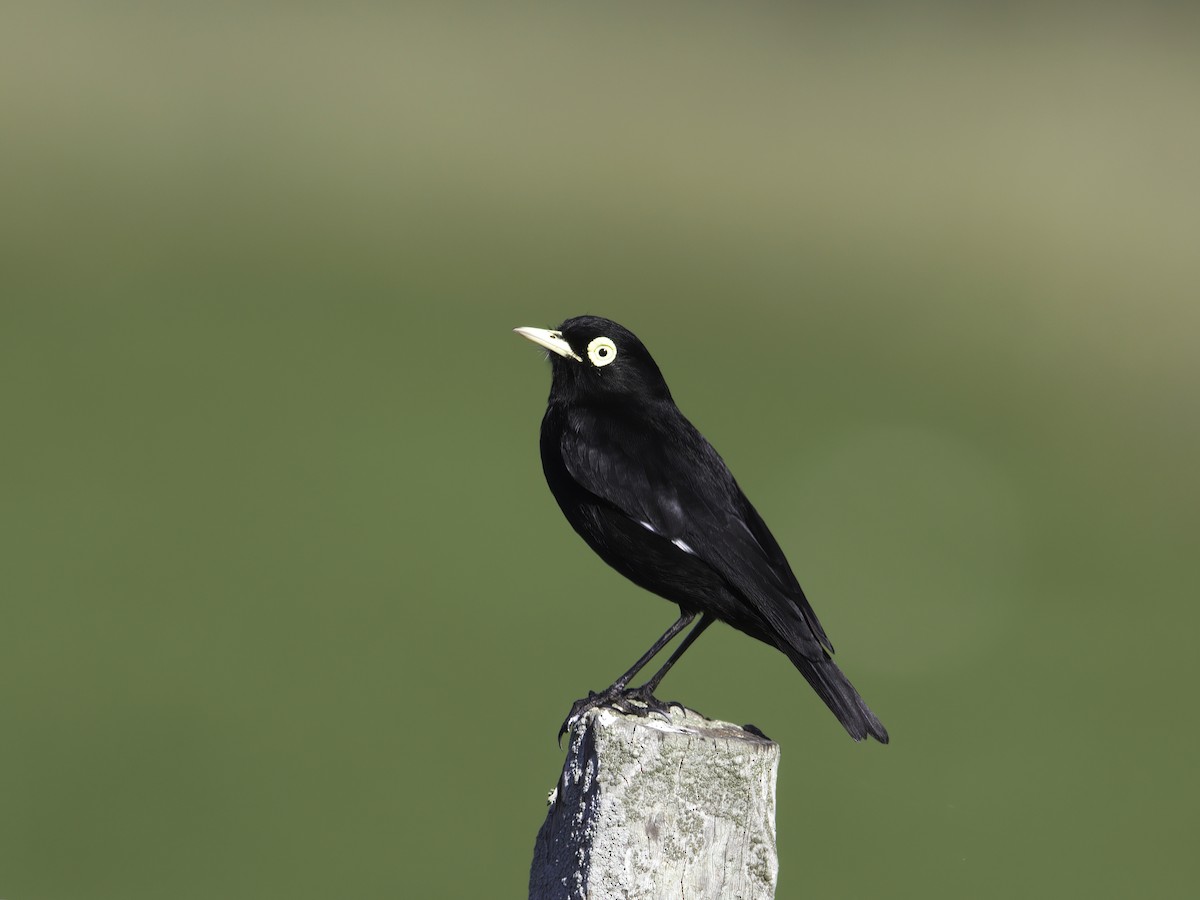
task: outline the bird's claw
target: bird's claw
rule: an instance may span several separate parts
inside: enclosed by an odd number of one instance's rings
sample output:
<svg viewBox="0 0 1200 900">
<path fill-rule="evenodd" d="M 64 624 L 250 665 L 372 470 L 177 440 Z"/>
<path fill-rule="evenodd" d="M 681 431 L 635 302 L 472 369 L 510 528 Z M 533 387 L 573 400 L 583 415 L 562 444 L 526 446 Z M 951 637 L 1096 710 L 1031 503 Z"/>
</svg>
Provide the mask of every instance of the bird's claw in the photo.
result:
<svg viewBox="0 0 1200 900">
<path fill-rule="evenodd" d="M 683 705 L 677 701 L 663 701 L 654 696 L 652 692 L 644 687 L 624 691 L 613 706 L 624 712 L 642 717 L 647 716 L 652 713 L 663 716 L 666 720 L 670 721 L 672 707 L 678 707 L 681 711 L 685 709 Z"/>
<path fill-rule="evenodd" d="M 610 705 L 620 692 L 616 692 L 611 689 L 601 692 L 589 691 L 588 697 L 579 699 L 574 702 L 568 715 L 563 721 L 558 734 L 558 743 L 561 748 L 561 738 L 575 727 L 584 715 L 592 709 L 602 706 Z"/>
<path fill-rule="evenodd" d="M 669 722 L 671 717 L 671 708 L 676 707 L 682 711 L 686 708 L 677 701 L 661 701 L 643 686 L 638 688 L 620 689 L 610 688 L 601 692 L 590 691 L 587 697 L 575 701 L 558 734 L 558 743 L 561 748 L 561 738 L 576 726 L 585 714 L 595 708 L 608 707 L 624 714 L 646 717 L 652 713 L 660 715 Z"/>
</svg>

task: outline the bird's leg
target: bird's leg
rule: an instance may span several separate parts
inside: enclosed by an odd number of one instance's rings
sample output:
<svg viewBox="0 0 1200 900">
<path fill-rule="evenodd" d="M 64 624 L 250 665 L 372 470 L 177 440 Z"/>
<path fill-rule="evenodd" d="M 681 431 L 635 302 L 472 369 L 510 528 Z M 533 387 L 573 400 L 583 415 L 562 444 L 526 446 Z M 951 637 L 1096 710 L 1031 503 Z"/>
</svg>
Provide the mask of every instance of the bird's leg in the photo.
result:
<svg viewBox="0 0 1200 900">
<path fill-rule="evenodd" d="M 558 737 L 561 744 L 561 737 L 589 710 L 603 706 L 612 706 L 627 694 L 626 688 L 630 680 L 681 631 L 695 618 L 695 613 L 681 611 L 680 618 L 670 626 L 648 651 L 611 685 L 601 693 L 590 692 L 588 697 L 576 701 L 567 717 L 562 724 Z M 664 670 L 654 677 L 660 680 Z M 635 711 L 622 706 L 623 711 Z M 674 654 L 672 661 L 679 655 Z"/>
<path fill-rule="evenodd" d="M 690 646 L 715 620 L 709 613 L 704 613 L 694 628 L 690 631 L 661 668 L 645 684 L 624 693 L 624 698 L 635 699 L 645 704 L 648 709 L 669 715 L 669 708 L 673 706 L 684 707 L 676 701 L 663 702 L 654 697 L 654 692 L 666 674 Z"/>
</svg>

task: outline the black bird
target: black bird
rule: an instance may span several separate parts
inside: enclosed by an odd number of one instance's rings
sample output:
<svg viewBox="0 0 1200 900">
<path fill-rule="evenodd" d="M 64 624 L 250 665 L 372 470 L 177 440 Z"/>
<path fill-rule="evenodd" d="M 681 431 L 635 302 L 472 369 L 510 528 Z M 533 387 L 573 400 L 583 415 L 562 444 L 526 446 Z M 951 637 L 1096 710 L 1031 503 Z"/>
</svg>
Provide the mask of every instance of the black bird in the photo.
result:
<svg viewBox="0 0 1200 900">
<path fill-rule="evenodd" d="M 676 406 L 658 366 L 640 340 L 623 326 L 601 317 L 583 316 L 567 320 L 556 330 L 517 328 L 516 333 L 550 350 L 552 385 L 539 439 L 546 482 L 570 524 L 605 562 L 640 586 L 679 605 L 680 616 L 653 646 L 607 689 L 575 703 L 559 737 L 588 709 L 608 705 L 636 712 L 667 709 L 653 694 L 667 671 L 716 618 L 784 652 L 856 741 L 869 736 L 887 744 L 887 731 L 831 658 L 832 646 L 775 539 L 715 450 Z M 659 671 L 643 685 L 630 690 L 629 681 L 699 614 L 700 619 Z"/>
</svg>

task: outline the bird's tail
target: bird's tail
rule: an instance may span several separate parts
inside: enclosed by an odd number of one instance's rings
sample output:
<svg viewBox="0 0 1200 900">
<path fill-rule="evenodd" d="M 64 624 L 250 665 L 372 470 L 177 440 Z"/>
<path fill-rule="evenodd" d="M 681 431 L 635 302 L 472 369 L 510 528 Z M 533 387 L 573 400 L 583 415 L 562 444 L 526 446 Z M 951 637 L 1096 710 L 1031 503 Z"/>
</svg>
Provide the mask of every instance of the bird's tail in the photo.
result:
<svg viewBox="0 0 1200 900">
<path fill-rule="evenodd" d="M 793 663 L 838 719 L 855 741 L 860 741 L 869 736 L 884 744 L 888 744 L 889 736 L 887 731 L 840 669 L 826 653 L 822 660 L 813 660 L 790 648 L 785 651 Z"/>
</svg>

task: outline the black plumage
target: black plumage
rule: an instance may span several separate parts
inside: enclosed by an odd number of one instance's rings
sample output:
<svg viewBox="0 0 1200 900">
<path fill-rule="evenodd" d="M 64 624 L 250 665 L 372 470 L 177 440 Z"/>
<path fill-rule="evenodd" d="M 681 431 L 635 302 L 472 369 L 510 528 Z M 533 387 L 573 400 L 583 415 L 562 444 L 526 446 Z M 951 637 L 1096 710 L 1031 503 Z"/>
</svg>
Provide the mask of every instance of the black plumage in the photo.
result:
<svg viewBox="0 0 1200 900">
<path fill-rule="evenodd" d="M 713 620 L 720 620 L 784 652 L 856 741 L 870 736 L 886 744 L 887 731 L 830 657 L 833 648 L 779 546 L 717 452 L 677 408 L 659 368 L 640 340 L 621 325 L 601 317 L 583 316 L 567 320 L 555 331 L 523 327 L 516 331 L 551 351 L 552 386 L 541 430 L 541 455 L 547 483 L 570 524 L 604 561 L 638 585 L 679 605 L 680 617 L 653 647 L 610 687 L 575 704 L 563 730 L 588 709 L 604 704 L 633 710 L 665 708 L 653 693 L 668 669 Z M 627 684 L 698 614 L 701 619 L 659 671 L 640 688 L 630 689 Z"/>
</svg>

